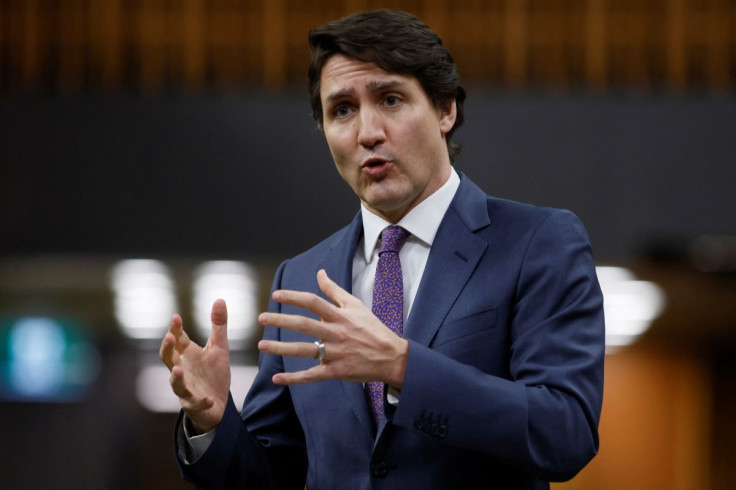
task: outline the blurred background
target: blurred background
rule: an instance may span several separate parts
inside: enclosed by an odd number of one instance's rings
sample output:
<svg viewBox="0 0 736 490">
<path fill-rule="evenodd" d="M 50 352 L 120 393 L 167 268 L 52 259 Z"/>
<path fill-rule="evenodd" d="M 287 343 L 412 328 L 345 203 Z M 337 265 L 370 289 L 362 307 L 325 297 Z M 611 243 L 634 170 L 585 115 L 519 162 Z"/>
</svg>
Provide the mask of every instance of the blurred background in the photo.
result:
<svg viewBox="0 0 736 490">
<path fill-rule="evenodd" d="M 312 122 L 305 89 L 308 28 L 357 10 L 389 6 L 417 14 L 439 33 L 455 58 L 468 88 L 466 123 L 453 138 L 465 147 L 455 166 L 495 196 L 573 210 L 588 227 L 605 295 L 609 343 L 600 455 L 571 482 L 553 485 L 559 489 L 731 489 L 736 478 L 736 188 L 736 0 L 377 0 L 0 0 L 0 480 L 2 488 L 188 488 L 179 478 L 171 450 L 177 402 L 168 389 L 166 369 L 158 365 L 157 348 L 171 314 L 178 310 L 195 338 L 206 339 L 208 308 L 215 296 L 230 302 L 235 398 L 241 400 L 255 371 L 256 312 L 263 310 L 277 263 L 307 248 L 349 221 L 359 208 L 357 200 L 336 173 L 323 137 Z"/>
</svg>

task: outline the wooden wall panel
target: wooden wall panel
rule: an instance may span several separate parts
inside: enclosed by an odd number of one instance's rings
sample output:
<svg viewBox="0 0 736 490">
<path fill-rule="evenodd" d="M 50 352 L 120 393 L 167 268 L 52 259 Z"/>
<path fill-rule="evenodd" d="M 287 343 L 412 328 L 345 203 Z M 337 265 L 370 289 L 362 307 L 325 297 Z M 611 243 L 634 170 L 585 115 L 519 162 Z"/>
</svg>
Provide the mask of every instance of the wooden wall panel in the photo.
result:
<svg viewBox="0 0 736 490">
<path fill-rule="evenodd" d="M 586 489 L 607 490 L 633 489 L 662 490 L 700 490 L 729 487 L 711 487 L 710 449 L 711 445 L 713 396 L 711 370 L 708 362 L 693 353 L 676 352 L 640 345 L 635 345 L 606 358 L 604 403 L 600 427 L 601 446 L 599 455 L 572 481 L 552 485 L 552 490 L 582 490 Z"/>
<path fill-rule="evenodd" d="M 539 88 L 600 90 L 699 90 L 732 91 L 736 86 L 736 3 L 732 0 L 471 0 L 453 3 L 446 0 L 315 0 L 311 1 L 285 0 L 0 0 L 0 91 L 173 90 L 240 90 L 265 87 L 278 88 L 303 84 L 308 58 L 306 39 L 309 28 L 357 10 L 381 7 L 401 8 L 420 16 L 443 37 L 468 83 L 508 89 Z"/>
<path fill-rule="evenodd" d="M 89 4 L 90 26 L 90 63 L 96 68 L 94 84 L 104 86 L 113 89 L 121 86 L 123 50 L 122 45 L 122 0 L 90 0 Z"/>
<path fill-rule="evenodd" d="M 504 62 L 506 58 L 504 53 L 505 19 L 499 2 L 485 2 L 480 6 L 476 5 L 471 2 L 464 3 L 449 10 L 443 24 L 447 33 L 456 32 L 463 32 L 463 36 L 456 36 L 446 35 L 444 39 L 447 47 L 452 54 L 465 80 L 501 80 L 505 72 Z M 427 22 L 434 28 L 434 24 Z"/>
<path fill-rule="evenodd" d="M 718 428 L 714 435 L 711 453 L 713 455 L 711 485 L 712 490 L 730 490 L 736 481 L 736 420 L 736 389 L 736 364 L 734 360 L 736 356 L 736 344 L 723 343 L 722 347 L 716 356 L 714 375 L 714 388 L 715 398 L 713 414 L 714 414 L 713 426 Z"/>
</svg>

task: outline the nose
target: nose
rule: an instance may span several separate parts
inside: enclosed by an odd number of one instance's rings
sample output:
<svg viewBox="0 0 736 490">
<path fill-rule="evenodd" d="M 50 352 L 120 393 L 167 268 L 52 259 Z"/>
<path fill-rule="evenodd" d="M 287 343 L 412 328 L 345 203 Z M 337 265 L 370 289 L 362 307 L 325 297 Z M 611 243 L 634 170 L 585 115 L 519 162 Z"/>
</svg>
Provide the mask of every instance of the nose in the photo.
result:
<svg viewBox="0 0 736 490">
<path fill-rule="evenodd" d="M 366 108 L 361 108 L 358 120 L 359 125 L 358 132 L 358 143 L 367 148 L 371 148 L 385 141 L 386 135 L 382 116 L 375 110 L 371 108 Z"/>
</svg>

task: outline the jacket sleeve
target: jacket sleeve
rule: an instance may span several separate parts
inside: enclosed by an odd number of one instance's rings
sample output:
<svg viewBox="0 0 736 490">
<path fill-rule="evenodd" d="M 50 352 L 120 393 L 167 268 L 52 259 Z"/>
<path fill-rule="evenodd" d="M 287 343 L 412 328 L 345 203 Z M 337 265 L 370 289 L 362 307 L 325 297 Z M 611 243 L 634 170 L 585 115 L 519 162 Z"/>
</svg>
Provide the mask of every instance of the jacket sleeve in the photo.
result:
<svg viewBox="0 0 736 490">
<path fill-rule="evenodd" d="M 260 489 L 303 489 L 306 478 L 307 460 L 303 433 L 294 411 L 288 387 L 275 385 L 271 380 L 273 374 L 284 371 L 279 356 L 261 356 L 259 363 L 259 372 L 246 398 L 243 411 L 239 414 L 230 395 L 223 419 L 217 428 L 215 437 L 206 452 L 194 464 L 186 464 L 179 456 L 178 444 L 175 439 L 175 452 L 182 476 L 200 488 L 210 489 L 225 488 Z M 282 263 L 275 275 L 272 291 L 279 287 L 286 263 Z M 277 340 L 278 330 L 267 326 L 263 337 Z M 269 311 L 278 311 L 279 305 L 271 300 Z M 181 413 L 175 430 L 179 432 L 183 417 Z"/>
<path fill-rule="evenodd" d="M 510 366 L 508 377 L 491 375 L 418 343 L 410 341 L 407 369 L 400 402 L 392 415 L 392 422 L 399 426 L 424 433 L 428 437 L 440 437 L 447 444 L 488 455 L 494 459 L 530 473 L 537 479 L 552 481 L 571 479 L 598 451 L 598 424 L 602 402 L 603 364 L 605 345 L 602 300 L 587 235 L 581 223 L 572 213 L 555 210 L 541 222 L 530 236 L 520 264 L 509 304 L 508 324 L 500 327 L 509 329 L 508 355 Z"/>
</svg>

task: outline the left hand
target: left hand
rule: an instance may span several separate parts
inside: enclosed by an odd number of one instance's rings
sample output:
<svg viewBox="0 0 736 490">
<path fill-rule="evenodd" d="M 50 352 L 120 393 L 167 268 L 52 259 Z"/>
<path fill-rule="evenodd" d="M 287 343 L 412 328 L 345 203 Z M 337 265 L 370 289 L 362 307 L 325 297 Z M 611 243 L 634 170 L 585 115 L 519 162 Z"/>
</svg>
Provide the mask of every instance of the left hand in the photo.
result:
<svg viewBox="0 0 736 490">
<path fill-rule="evenodd" d="M 313 293 L 285 290 L 275 290 L 272 296 L 276 302 L 306 308 L 321 319 L 317 320 L 298 315 L 271 313 L 261 313 L 258 318 L 261 324 L 300 332 L 319 339 L 325 344 L 326 357 L 319 365 L 303 371 L 288 373 L 279 373 L 273 376 L 273 383 L 283 385 L 300 384 L 332 379 L 360 382 L 381 381 L 397 389 L 402 389 L 408 354 L 408 342 L 387 328 L 360 300 L 343 289 L 330 279 L 323 269 L 317 273 L 318 285 L 330 302 Z M 259 350 L 265 353 L 284 356 L 314 358 L 317 348 L 313 342 L 284 342 L 261 340 L 258 345 Z"/>
</svg>

